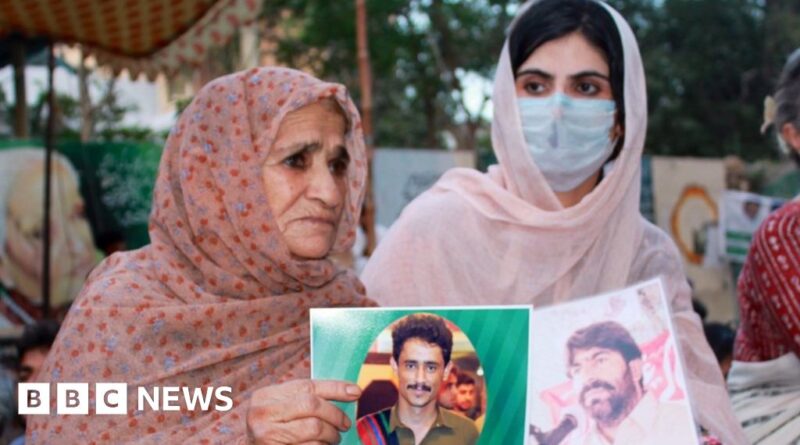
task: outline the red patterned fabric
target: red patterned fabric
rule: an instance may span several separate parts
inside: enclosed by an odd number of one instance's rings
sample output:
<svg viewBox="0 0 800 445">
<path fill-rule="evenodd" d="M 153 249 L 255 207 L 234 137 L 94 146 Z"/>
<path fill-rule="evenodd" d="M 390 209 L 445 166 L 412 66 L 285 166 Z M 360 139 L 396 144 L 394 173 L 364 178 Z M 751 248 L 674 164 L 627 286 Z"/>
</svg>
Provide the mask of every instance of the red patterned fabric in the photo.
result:
<svg viewBox="0 0 800 445">
<path fill-rule="evenodd" d="M 38 380 L 56 382 L 89 382 L 91 398 L 95 382 L 126 382 L 128 386 L 128 416 L 31 416 L 28 421 L 28 444 L 135 443 L 139 444 L 236 443 L 245 439 L 246 402 L 254 389 L 309 374 L 308 309 L 314 307 L 371 305 L 364 295 L 364 288 L 352 274 L 338 271 L 329 260 L 298 260 L 291 256 L 268 207 L 261 170 L 285 114 L 328 96 L 336 99 L 349 118 L 346 145 L 351 161 L 347 174 L 348 191 L 333 250 L 350 248 L 365 189 L 366 159 L 358 113 L 342 85 L 325 83 L 297 71 L 278 68 L 260 68 L 219 78 L 203 88 L 183 113 L 167 142 L 156 184 L 150 224 L 151 244 L 139 250 L 112 255 L 94 272 L 70 311 Z M 232 387 L 233 409 L 226 412 L 192 410 L 136 412 L 137 386 Z"/>
<path fill-rule="evenodd" d="M 6 0 L 0 0 L 0 37 L 13 33 L 19 33 L 31 37 L 44 36 L 64 43 L 80 43 L 86 45 L 102 64 L 111 66 L 115 73 L 127 68 L 135 76 L 143 72 L 153 79 L 159 70 L 170 73 L 187 64 L 197 64 L 202 61 L 208 48 L 225 44 L 239 27 L 257 19 L 261 3 L 256 0 Z"/>
<path fill-rule="evenodd" d="M 762 224 L 754 235 L 748 256 L 738 282 L 740 317 L 741 322 L 735 343 L 734 360 L 750 362 L 771 360 L 792 352 L 800 357 L 800 202 L 792 202 L 771 214 Z"/>
</svg>

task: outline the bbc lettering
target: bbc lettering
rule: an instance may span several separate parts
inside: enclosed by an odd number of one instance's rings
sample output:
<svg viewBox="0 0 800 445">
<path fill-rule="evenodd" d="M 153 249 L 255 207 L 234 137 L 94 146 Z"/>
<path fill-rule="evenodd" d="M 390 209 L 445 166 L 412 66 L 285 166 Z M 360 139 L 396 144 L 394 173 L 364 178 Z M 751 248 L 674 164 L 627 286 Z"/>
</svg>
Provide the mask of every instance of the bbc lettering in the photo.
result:
<svg viewBox="0 0 800 445">
<path fill-rule="evenodd" d="M 192 411 L 197 410 L 206 411 L 213 410 L 222 412 L 229 411 L 233 406 L 230 387 L 202 388 L 176 387 L 137 387 L 137 411 L 179 411 L 183 406 Z M 56 415 L 88 415 L 90 406 L 89 383 L 56 383 Z M 127 415 L 128 399 L 128 385 L 124 383 L 95 383 L 95 415 Z M 51 402 L 50 393 L 51 387 L 50 383 L 20 383 L 18 387 L 18 413 L 24 415 L 50 415 Z"/>
</svg>

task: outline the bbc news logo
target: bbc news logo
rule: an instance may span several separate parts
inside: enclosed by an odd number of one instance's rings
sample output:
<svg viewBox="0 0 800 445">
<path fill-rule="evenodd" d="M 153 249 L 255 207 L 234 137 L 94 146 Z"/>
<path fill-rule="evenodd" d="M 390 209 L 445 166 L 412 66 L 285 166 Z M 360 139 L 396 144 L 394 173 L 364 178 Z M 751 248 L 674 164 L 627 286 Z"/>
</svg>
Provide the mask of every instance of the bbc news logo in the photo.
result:
<svg viewBox="0 0 800 445">
<path fill-rule="evenodd" d="M 231 387 L 217 387 L 194 388 L 184 387 L 137 387 L 137 411 L 180 411 L 184 406 L 190 410 L 213 411 L 225 412 L 232 409 Z M 89 415 L 90 403 L 89 383 L 56 383 L 56 415 Z M 51 383 L 18 383 L 18 413 L 22 415 L 49 415 L 51 407 Z M 126 415 L 128 406 L 128 385 L 124 383 L 95 383 L 95 414 L 104 415 Z"/>
</svg>

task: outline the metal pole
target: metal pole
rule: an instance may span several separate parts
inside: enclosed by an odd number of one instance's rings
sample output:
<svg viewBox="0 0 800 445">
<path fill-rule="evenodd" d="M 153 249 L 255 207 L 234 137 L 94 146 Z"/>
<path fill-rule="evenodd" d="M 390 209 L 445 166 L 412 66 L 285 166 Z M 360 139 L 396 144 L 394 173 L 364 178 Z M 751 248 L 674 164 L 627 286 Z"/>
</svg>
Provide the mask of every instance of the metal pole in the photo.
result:
<svg viewBox="0 0 800 445">
<path fill-rule="evenodd" d="M 357 44 L 357 53 L 361 94 L 362 127 L 366 143 L 368 158 L 368 174 L 366 195 L 361 223 L 367 237 L 367 243 L 364 254 L 368 256 L 374 251 L 377 243 L 375 227 L 375 205 L 372 176 L 372 157 L 374 145 L 372 119 L 372 76 L 369 55 L 367 33 L 367 14 L 365 0 L 355 0 L 356 12 Z"/>
<path fill-rule="evenodd" d="M 48 114 L 47 127 L 45 137 L 45 182 L 43 236 L 42 313 L 44 318 L 48 318 L 50 311 L 50 256 L 51 234 L 51 185 L 52 163 L 52 154 L 54 147 L 54 138 L 56 110 L 56 104 L 54 88 L 54 80 L 55 62 L 54 45 L 52 41 L 48 48 Z"/>
</svg>

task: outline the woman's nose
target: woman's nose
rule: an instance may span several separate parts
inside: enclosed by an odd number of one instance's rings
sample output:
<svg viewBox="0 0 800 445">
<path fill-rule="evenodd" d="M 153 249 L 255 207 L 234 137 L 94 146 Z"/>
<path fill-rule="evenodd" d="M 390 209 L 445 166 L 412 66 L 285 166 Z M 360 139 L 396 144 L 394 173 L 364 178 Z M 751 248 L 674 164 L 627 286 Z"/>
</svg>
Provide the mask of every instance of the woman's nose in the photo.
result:
<svg viewBox="0 0 800 445">
<path fill-rule="evenodd" d="M 336 208 L 342 204 L 343 198 L 341 191 L 337 183 L 337 179 L 328 167 L 327 163 L 317 162 L 321 165 L 315 165 L 311 172 L 307 189 L 307 194 L 308 198 L 319 201 L 329 208 Z"/>
</svg>

